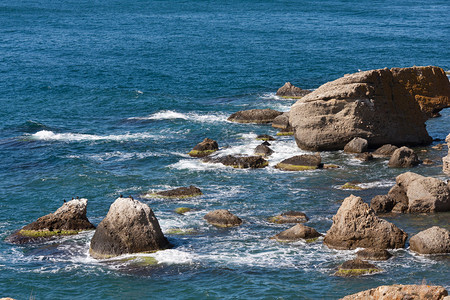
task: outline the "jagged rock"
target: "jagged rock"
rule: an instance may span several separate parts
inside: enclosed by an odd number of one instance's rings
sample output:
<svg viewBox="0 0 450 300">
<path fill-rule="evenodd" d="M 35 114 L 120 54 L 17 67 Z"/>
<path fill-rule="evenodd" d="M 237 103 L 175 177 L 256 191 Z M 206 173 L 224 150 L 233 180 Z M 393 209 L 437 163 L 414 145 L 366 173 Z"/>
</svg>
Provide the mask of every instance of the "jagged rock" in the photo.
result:
<svg viewBox="0 0 450 300">
<path fill-rule="evenodd" d="M 219 227 L 231 227 L 238 226 L 242 224 L 242 220 L 227 210 L 223 209 L 219 209 L 219 210 L 212 211 L 206 214 L 204 217 L 205 220 L 212 225 Z"/>
<path fill-rule="evenodd" d="M 450 134 L 446 137 L 446 141 L 448 146 L 448 155 L 444 157 L 443 158 L 443 172 L 449 175 L 450 175 Z"/>
<path fill-rule="evenodd" d="M 282 114 L 282 112 L 270 109 L 253 109 L 251 110 L 239 111 L 231 115 L 227 120 L 230 121 L 240 123 L 258 123 L 256 124 L 272 123 L 274 119 L 278 116 Z"/>
<path fill-rule="evenodd" d="M 135 253 L 159 250 L 169 248 L 170 244 L 164 236 L 157 220 L 151 208 L 147 205 L 131 198 L 118 198 L 111 206 L 106 217 L 100 222 L 94 235 L 92 238 L 89 251 L 92 257 L 99 259 L 108 258 L 129 253 Z"/>
<path fill-rule="evenodd" d="M 370 207 L 377 213 L 387 213 L 391 211 L 394 207 L 396 203 L 395 202 L 389 195 L 378 195 L 371 199 Z"/>
<path fill-rule="evenodd" d="M 303 223 L 308 221 L 309 219 L 305 213 L 297 211 L 288 211 L 276 216 L 269 218 L 269 221 L 273 223 L 283 224 L 286 223 Z"/>
<path fill-rule="evenodd" d="M 300 98 L 312 92 L 308 90 L 304 90 L 291 84 L 290 82 L 286 82 L 282 87 L 277 90 L 276 95 L 279 96 L 287 98 Z"/>
<path fill-rule="evenodd" d="M 425 124 L 426 118 L 422 112 L 416 98 L 421 96 L 430 97 L 448 97 L 448 88 L 435 90 L 424 88 L 433 86 L 435 82 L 443 82 L 443 86 L 448 86 L 449 82 L 443 70 L 437 67 L 422 67 L 383 69 L 373 70 L 347 75 L 334 81 L 325 84 L 296 102 L 291 109 L 289 118 L 290 124 L 295 128 L 295 138 L 298 146 L 303 149 L 316 151 L 337 150 L 342 149 L 346 143 L 356 136 L 367 139 L 369 144 L 374 147 L 386 144 L 407 145 L 422 145 L 431 143 L 432 139 L 427 133 Z"/>
<path fill-rule="evenodd" d="M 363 153 L 358 154 L 354 157 L 357 159 L 361 161 L 370 161 L 374 159 L 372 158 L 374 158 L 372 154 L 367 152 L 365 152 Z"/>
<path fill-rule="evenodd" d="M 267 146 L 263 144 L 259 145 L 254 149 L 254 154 L 257 155 L 265 157 L 269 156 L 275 152 L 270 148 Z"/>
<path fill-rule="evenodd" d="M 368 147 L 368 141 L 365 139 L 358 137 L 356 137 L 354 138 L 344 146 L 344 152 L 351 153 L 362 153 L 367 151 Z"/>
<path fill-rule="evenodd" d="M 422 231 L 415 235 L 410 238 L 410 249 L 415 252 L 422 254 L 450 254 L 450 232 L 442 227 L 434 226 L 426 230 Z"/>
<path fill-rule="evenodd" d="M 322 235 L 313 228 L 306 226 L 302 224 L 296 224 L 296 225 L 288 229 L 277 234 L 271 238 L 281 242 L 292 242 L 302 240 L 306 240 L 306 242 L 312 242 Z"/>
<path fill-rule="evenodd" d="M 391 157 L 394 152 L 394 151 L 398 149 L 398 147 L 394 145 L 388 144 L 382 146 L 377 149 L 372 153 L 374 157 Z"/>
<path fill-rule="evenodd" d="M 364 291 L 343 297 L 341 300 L 359 300 L 363 299 L 378 300 L 444 300 L 444 297 L 448 295 L 448 292 L 441 286 L 419 285 L 393 285 L 389 286 L 380 286 L 376 288 Z"/>
<path fill-rule="evenodd" d="M 320 155 L 299 155 L 284 160 L 277 164 L 275 168 L 287 171 L 298 171 L 311 170 L 315 169 L 322 168 L 323 166 Z"/>
<path fill-rule="evenodd" d="M 377 217 L 372 209 L 358 197 L 351 195 L 344 200 L 341 206 L 336 214 L 333 218 L 333 224 L 326 234 L 324 240 L 324 244 L 331 248 L 343 250 L 348 249 L 354 249 L 360 247 L 369 248 L 369 247 L 381 249 L 394 248 L 403 248 L 407 237 L 407 234 L 393 224 Z"/>
<path fill-rule="evenodd" d="M 407 147 L 402 147 L 400 148 L 395 150 L 390 159 L 388 165 L 389 167 L 398 168 L 409 168 L 417 165 L 421 162 L 420 161 L 417 156 L 413 150 Z"/>
<path fill-rule="evenodd" d="M 192 185 L 188 187 L 182 187 L 170 190 L 157 192 L 153 195 L 160 197 L 167 198 L 188 198 L 203 195 L 202 191 L 198 188 Z"/>
<path fill-rule="evenodd" d="M 193 157 L 204 157 L 209 155 L 215 152 L 219 149 L 218 144 L 217 142 L 211 139 L 207 138 L 205 138 L 202 142 L 196 145 L 188 154 L 189 155 Z"/>
<path fill-rule="evenodd" d="M 289 112 L 285 112 L 275 118 L 272 123 L 272 127 L 280 129 L 284 129 L 284 130 L 289 128 L 290 129 L 291 127 L 289 121 Z"/>
<path fill-rule="evenodd" d="M 268 161 L 264 159 L 260 156 L 238 156 L 229 155 L 225 156 L 209 158 L 205 158 L 203 161 L 209 163 L 221 163 L 226 166 L 230 166 L 234 168 L 263 168 L 268 165 Z"/>
<path fill-rule="evenodd" d="M 388 260 L 392 255 L 391 253 L 384 249 L 365 248 L 367 249 L 359 250 L 357 253 L 357 258 L 363 260 L 378 260 L 376 261 Z"/>
<path fill-rule="evenodd" d="M 259 135 L 255 138 L 258 140 L 267 141 L 272 141 L 276 140 L 275 138 L 271 136 L 266 134 L 261 134 L 263 135 Z"/>
<path fill-rule="evenodd" d="M 90 230 L 95 229 L 94 224 L 90 223 L 86 215 L 88 199 L 83 198 L 81 199 L 75 199 L 65 203 L 53 213 L 40 217 L 35 221 L 25 226 L 17 232 L 10 235 L 7 239 L 9 242 L 21 244 L 40 240 L 46 238 L 57 236 L 69 235 L 73 235 L 85 230 Z"/>
<path fill-rule="evenodd" d="M 346 277 L 358 276 L 362 275 L 375 273 L 383 271 L 381 269 L 372 264 L 357 258 L 355 259 L 344 262 L 342 265 L 339 266 L 338 271 L 333 275 L 337 276 Z"/>
</svg>

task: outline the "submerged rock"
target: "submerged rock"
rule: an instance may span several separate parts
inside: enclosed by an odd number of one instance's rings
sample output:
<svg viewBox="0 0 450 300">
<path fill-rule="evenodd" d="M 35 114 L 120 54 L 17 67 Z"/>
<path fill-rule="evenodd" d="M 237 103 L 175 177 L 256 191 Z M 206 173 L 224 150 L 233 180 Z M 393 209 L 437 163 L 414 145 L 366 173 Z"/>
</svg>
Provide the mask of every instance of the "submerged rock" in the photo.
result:
<svg viewBox="0 0 450 300">
<path fill-rule="evenodd" d="M 254 150 L 254 154 L 257 155 L 265 157 L 269 156 L 275 152 L 265 144 L 260 144 L 262 145 L 258 145 Z"/>
<path fill-rule="evenodd" d="M 216 157 L 210 158 L 206 158 L 202 161 L 209 163 L 221 163 L 226 166 L 230 166 L 234 168 L 240 168 L 238 169 L 247 168 L 263 168 L 268 165 L 268 161 L 264 159 L 260 156 L 238 156 L 228 155 L 226 156 Z"/>
<path fill-rule="evenodd" d="M 192 185 L 188 187 L 182 187 L 170 190 L 165 191 L 161 191 L 154 194 L 156 196 L 166 198 L 188 198 L 203 195 L 202 191 L 198 188 Z"/>
<path fill-rule="evenodd" d="M 387 260 L 392 257 L 391 253 L 384 249 L 383 249 L 366 248 L 357 252 L 357 258 L 363 260 L 376 260 L 378 261 Z"/>
<path fill-rule="evenodd" d="M 411 237 L 410 242 L 410 249 L 415 252 L 422 254 L 450 254 L 450 232 L 442 227 L 434 226 L 426 230 L 422 231 L 415 235 Z"/>
<path fill-rule="evenodd" d="M 422 67 L 382 69 L 366 71 L 348 75 L 331 82 L 325 84 L 296 102 L 291 108 L 290 115 L 290 124 L 295 128 L 295 138 L 298 146 L 303 149 L 316 151 L 339 150 L 347 143 L 356 136 L 367 139 L 368 143 L 375 147 L 386 144 L 405 145 L 422 145 L 431 143 L 432 139 L 427 133 L 425 124 L 426 118 L 421 110 L 416 98 L 421 96 L 432 97 L 448 96 L 445 91 L 424 88 L 433 86 L 436 81 L 443 82 L 443 85 L 449 85 L 447 77 L 441 68 L 429 66 Z"/>
<path fill-rule="evenodd" d="M 311 91 L 302 89 L 293 85 L 289 82 L 286 82 L 284 85 L 277 90 L 276 95 L 281 97 L 288 98 L 300 98 L 310 93 L 311 93 Z"/>
<path fill-rule="evenodd" d="M 272 141 L 276 140 L 275 138 L 271 136 L 266 134 L 261 134 L 263 135 L 259 135 L 255 138 L 258 140 L 267 141 Z"/>
<path fill-rule="evenodd" d="M 205 139 L 194 147 L 188 154 L 189 155 L 193 157 L 204 157 L 209 155 L 215 152 L 219 149 L 218 144 L 216 141 L 208 138 L 205 138 Z"/>
<path fill-rule="evenodd" d="M 448 148 L 448 155 L 444 157 L 443 158 L 443 172 L 449 175 L 450 175 L 450 133 L 446 138 L 446 140 Z"/>
<path fill-rule="evenodd" d="M 419 164 L 420 164 L 420 159 L 419 161 L 418 157 L 413 150 L 407 147 L 402 147 L 400 148 L 395 150 L 392 155 L 389 161 L 388 166 L 392 168 L 408 168 L 413 167 Z"/>
<path fill-rule="evenodd" d="M 95 229 L 94 224 L 90 223 L 86 216 L 88 199 L 83 198 L 81 199 L 75 199 L 65 203 L 53 213 L 48 214 L 25 226 L 20 230 L 7 238 L 9 242 L 22 244 L 50 237 L 68 235 L 73 235 L 85 230 L 90 230 Z"/>
<path fill-rule="evenodd" d="M 184 207 L 178 207 L 174 210 L 175 212 L 176 213 L 182 215 L 192 210 L 190 209 L 192 208 Z"/>
<path fill-rule="evenodd" d="M 348 277 L 358 276 L 380 272 L 383 270 L 374 265 L 366 261 L 357 258 L 355 259 L 344 262 L 342 265 L 339 266 L 338 271 L 334 274 L 335 276 Z"/>
<path fill-rule="evenodd" d="M 270 109 L 253 109 L 251 110 L 239 111 L 231 115 L 227 120 L 230 121 L 240 123 L 258 123 L 256 124 L 272 123 L 274 119 L 278 116 L 282 114 L 282 112 Z"/>
<path fill-rule="evenodd" d="M 368 147 L 368 141 L 365 139 L 358 137 L 357 137 L 353 139 L 344 146 L 344 152 L 351 153 L 362 153 L 367 151 Z"/>
<path fill-rule="evenodd" d="M 394 151 L 398 149 L 398 147 L 394 145 L 388 144 L 382 146 L 377 149 L 372 153 L 374 157 L 391 157 L 394 152 Z"/>
<path fill-rule="evenodd" d="M 92 257 L 99 259 L 103 259 L 130 253 L 138 253 L 166 249 L 170 247 L 169 243 L 162 233 L 159 223 L 154 214 L 151 208 L 147 205 L 131 198 L 118 198 L 111 206 L 106 217 L 99 224 L 90 244 L 90 253 Z"/>
<path fill-rule="evenodd" d="M 391 300 L 395 299 L 402 300 L 444 300 L 444 297 L 448 295 L 448 292 L 441 286 L 419 285 L 392 285 L 390 286 L 380 286 L 376 288 L 346 296 L 341 300 L 358 300 L 362 299 L 379 300 Z"/>
<path fill-rule="evenodd" d="M 372 209 L 358 197 L 351 195 L 345 199 L 335 216 L 333 218 L 333 224 L 326 234 L 324 240 L 324 244 L 331 248 L 342 250 L 360 248 L 358 247 L 369 248 L 371 247 L 380 249 L 395 248 L 400 248 L 404 247 L 407 236 L 407 234 L 393 224 L 377 217 Z"/>
<path fill-rule="evenodd" d="M 306 242 L 312 242 L 322 235 L 313 228 L 306 226 L 302 224 L 297 224 L 292 227 L 275 235 L 270 239 L 276 239 L 277 241 L 284 242 L 292 242 L 302 240 L 306 240 Z"/>
<path fill-rule="evenodd" d="M 363 190 L 363 188 L 357 185 L 359 183 L 350 182 L 348 182 L 346 183 L 340 187 L 341 189 L 348 190 Z"/>
<path fill-rule="evenodd" d="M 276 216 L 269 218 L 269 221 L 273 223 L 283 224 L 286 223 L 303 223 L 308 221 L 309 219 L 305 213 L 297 211 L 288 211 Z"/>
<path fill-rule="evenodd" d="M 219 227 L 231 227 L 238 226 L 242 224 L 242 220 L 227 210 L 223 209 L 212 211 L 208 213 L 204 216 L 205 220 L 212 225 Z"/>
<path fill-rule="evenodd" d="M 274 167 L 281 170 L 290 171 L 297 171 L 312 170 L 324 167 L 323 166 L 320 155 L 299 155 L 283 160 Z"/>
</svg>

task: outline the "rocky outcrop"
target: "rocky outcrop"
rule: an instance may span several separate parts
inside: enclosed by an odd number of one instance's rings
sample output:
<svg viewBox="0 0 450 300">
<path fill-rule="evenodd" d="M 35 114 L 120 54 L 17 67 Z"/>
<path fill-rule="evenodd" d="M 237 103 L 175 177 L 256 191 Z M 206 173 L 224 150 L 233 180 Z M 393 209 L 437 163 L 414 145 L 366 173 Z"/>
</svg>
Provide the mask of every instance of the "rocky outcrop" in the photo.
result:
<svg viewBox="0 0 450 300">
<path fill-rule="evenodd" d="M 448 148 L 448 155 L 444 157 L 443 158 L 443 172 L 449 175 L 450 175 L 450 133 L 446 138 L 446 140 Z"/>
<path fill-rule="evenodd" d="M 407 234 L 393 224 L 377 217 L 372 209 L 358 197 L 351 195 L 344 200 L 341 206 L 336 214 L 333 218 L 333 224 L 326 234 L 324 240 L 324 244 L 331 248 L 343 250 L 348 249 L 354 249 L 359 247 L 384 249 L 393 248 L 400 248 L 404 247 L 407 236 Z"/>
<path fill-rule="evenodd" d="M 203 195 L 202 191 L 198 188 L 192 185 L 188 187 L 182 187 L 165 191 L 161 191 L 154 194 L 155 196 L 165 198 L 188 198 Z"/>
<path fill-rule="evenodd" d="M 426 130 L 425 123 L 426 119 L 416 99 L 422 97 L 448 97 L 448 80 L 444 72 L 440 67 L 423 67 L 401 68 L 371 70 L 348 75 L 331 82 L 325 84 L 296 102 L 292 107 L 290 113 L 290 122 L 295 130 L 295 138 L 298 146 L 303 149 L 318 151 L 343 149 L 344 145 L 355 137 L 365 138 L 371 146 L 376 147 L 386 144 L 403 145 L 418 145 L 429 144 L 432 140 Z M 437 89 L 431 88 L 435 82 L 442 82 L 443 89 Z"/>
<path fill-rule="evenodd" d="M 274 119 L 272 123 L 272 127 L 284 130 L 288 129 L 292 129 L 291 128 L 289 121 L 289 112 L 286 112 L 278 116 Z"/>
<path fill-rule="evenodd" d="M 164 236 L 157 220 L 151 208 L 147 205 L 131 198 L 118 198 L 111 206 L 106 217 L 99 224 L 90 244 L 90 253 L 92 257 L 99 259 L 108 258 L 129 253 L 135 253 L 159 250 L 169 248 L 170 244 Z"/>
<path fill-rule="evenodd" d="M 214 140 L 207 138 L 205 138 L 202 142 L 196 145 L 188 154 L 189 155 L 193 157 L 204 157 L 209 155 L 217 151 L 218 149 L 218 143 Z"/>
<path fill-rule="evenodd" d="M 372 154 L 375 157 L 391 157 L 394 152 L 394 151 L 398 149 L 398 147 L 394 145 L 389 144 L 385 144 L 387 145 L 384 145 L 375 150 Z"/>
<path fill-rule="evenodd" d="M 353 139 L 344 146 L 344 152 L 351 153 L 362 153 L 367 151 L 368 149 L 368 142 L 367 140 L 362 138 L 357 137 Z"/>
<path fill-rule="evenodd" d="M 307 242 L 312 242 L 322 235 L 313 228 L 306 226 L 302 224 L 298 224 L 288 229 L 277 234 L 271 238 L 281 242 L 293 242 L 301 240 L 305 240 Z"/>
<path fill-rule="evenodd" d="M 204 215 L 204 219 L 209 223 L 217 227 L 231 227 L 238 226 L 242 224 L 242 220 L 227 210 L 223 209 L 212 211 Z"/>
<path fill-rule="evenodd" d="M 446 229 L 434 226 L 426 230 L 422 231 L 410 238 L 410 249 L 415 252 L 422 254 L 450 254 L 450 232 Z"/>
<path fill-rule="evenodd" d="M 283 160 L 274 167 L 281 170 L 290 171 L 297 171 L 312 170 L 324 167 L 323 166 L 320 155 L 299 155 Z"/>
<path fill-rule="evenodd" d="M 247 168 L 263 168 L 268 165 L 268 161 L 264 159 L 260 156 L 238 156 L 229 155 L 225 156 L 206 158 L 202 161 L 209 163 L 220 163 L 226 166 L 231 166 L 231 167 L 240 169 Z"/>
<path fill-rule="evenodd" d="M 269 218 L 269 221 L 273 223 L 281 224 L 290 223 L 303 223 L 308 221 L 309 219 L 305 213 L 297 211 L 289 211 L 282 213 L 279 215 Z"/>
<path fill-rule="evenodd" d="M 399 300 L 403 299 L 418 300 L 444 300 L 443 298 L 447 296 L 448 292 L 441 286 L 419 285 L 392 285 L 390 286 L 380 286 L 376 288 L 364 291 L 350 295 L 346 296 L 341 300 L 358 300 L 362 299 L 379 300 Z"/>
<path fill-rule="evenodd" d="M 367 249 L 359 250 L 357 253 L 357 258 L 363 260 L 378 260 L 376 261 L 388 260 L 392 255 L 391 253 L 384 249 L 365 248 Z"/>
<path fill-rule="evenodd" d="M 308 90 L 304 90 L 291 84 L 290 82 L 286 82 L 282 87 L 277 90 L 276 95 L 281 97 L 288 98 L 300 98 L 312 92 Z"/>
<path fill-rule="evenodd" d="M 271 148 L 264 144 L 260 144 L 262 145 L 258 145 L 254 150 L 254 154 L 257 155 L 265 157 L 269 156 L 275 152 L 271 149 Z"/>
<path fill-rule="evenodd" d="M 10 242 L 21 244 L 55 236 L 72 235 L 84 230 L 90 230 L 95 229 L 94 224 L 90 223 L 86 215 L 88 199 L 81 198 L 83 199 L 76 199 L 66 202 L 54 212 L 39 218 L 35 221 L 25 226 L 20 230 L 6 239 Z"/>
<path fill-rule="evenodd" d="M 278 116 L 282 114 L 282 112 L 270 109 L 253 109 L 251 110 L 239 111 L 231 115 L 228 119 L 228 121 L 240 123 L 258 123 L 256 124 L 272 123 L 274 119 Z"/>
<path fill-rule="evenodd" d="M 420 162 L 417 155 L 415 154 L 414 150 L 411 149 L 407 147 L 402 147 L 400 148 L 395 150 L 392 155 L 389 161 L 388 166 L 392 168 L 408 168 L 413 167 L 419 164 Z"/>
<path fill-rule="evenodd" d="M 377 273 L 382 271 L 381 269 L 372 264 L 357 258 L 356 259 L 350 260 L 345 262 L 338 267 L 338 271 L 334 274 L 335 276 L 348 277 L 359 276 L 368 274 Z"/>
</svg>

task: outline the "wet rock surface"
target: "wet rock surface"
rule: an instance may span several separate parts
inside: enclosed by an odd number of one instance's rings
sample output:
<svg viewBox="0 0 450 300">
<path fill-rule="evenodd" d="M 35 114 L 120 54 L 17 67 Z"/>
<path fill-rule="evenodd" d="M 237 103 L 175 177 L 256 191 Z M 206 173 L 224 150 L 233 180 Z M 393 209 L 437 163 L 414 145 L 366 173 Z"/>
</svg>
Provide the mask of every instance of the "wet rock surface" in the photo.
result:
<svg viewBox="0 0 450 300">
<path fill-rule="evenodd" d="M 215 152 L 219 149 L 218 144 L 216 141 L 208 138 L 205 138 L 202 142 L 196 145 L 188 154 L 189 155 L 193 157 L 204 157 L 209 155 Z"/>
<path fill-rule="evenodd" d="M 231 115 L 228 119 L 228 121 L 240 123 L 255 123 L 259 124 L 272 123 L 276 117 L 283 113 L 272 109 L 253 109 L 251 110 L 239 111 Z"/>
<path fill-rule="evenodd" d="M 410 249 L 415 252 L 422 254 L 450 254 L 450 232 L 444 228 L 434 226 L 426 230 L 422 231 L 415 235 L 411 237 L 410 242 Z"/>
<path fill-rule="evenodd" d="M 229 166 L 240 169 L 251 168 L 263 168 L 268 165 L 268 161 L 260 156 L 240 156 L 226 155 L 228 156 L 215 157 L 205 158 L 203 161 L 207 163 L 220 163 L 226 166 Z"/>
<path fill-rule="evenodd" d="M 320 155 L 308 155 L 300 155 L 289 158 L 282 161 L 275 166 L 275 168 L 287 171 L 297 171 L 312 170 L 324 167 L 323 166 Z"/>
<path fill-rule="evenodd" d="M 233 214 L 227 210 L 223 209 L 212 211 L 211 211 L 204 216 L 204 218 L 208 223 L 217 227 L 232 227 L 241 225 L 243 223 L 241 219 Z"/>
<path fill-rule="evenodd" d="M 306 242 L 310 242 L 315 241 L 318 237 L 323 236 L 313 228 L 306 226 L 302 224 L 297 224 L 290 228 L 277 234 L 273 237 L 270 239 L 274 239 L 278 241 L 285 242 L 292 242 L 301 240 L 305 240 Z"/>
<path fill-rule="evenodd" d="M 283 224 L 286 223 L 303 223 L 308 221 L 309 219 L 305 213 L 297 211 L 286 211 L 288 212 L 284 212 L 279 215 L 269 218 L 269 221 L 273 223 Z"/>
<path fill-rule="evenodd" d="M 448 292 L 441 286 L 419 285 L 391 285 L 389 286 L 380 286 L 376 288 L 364 291 L 350 295 L 346 296 L 341 300 L 358 300 L 362 299 L 379 300 L 390 300 L 394 299 L 409 300 L 444 300 L 444 297 L 448 295 Z"/>
<path fill-rule="evenodd" d="M 395 150 L 392 155 L 389 161 L 388 166 L 392 168 L 408 168 L 413 167 L 419 164 L 420 164 L 420 160 L 418 158 L 417 154 L 411 149 L 407 147 L 402 147 L 400 148 Z"/>
<path fill-rule="evenodd" d="M 363 260 L 374 260 L 381 261 L 386 260 L 392 257 L 391 253 L 384 249 L 365 248 L 367 249 L 359 250 L 357 253 L 357 258 Z"/>
</svg>

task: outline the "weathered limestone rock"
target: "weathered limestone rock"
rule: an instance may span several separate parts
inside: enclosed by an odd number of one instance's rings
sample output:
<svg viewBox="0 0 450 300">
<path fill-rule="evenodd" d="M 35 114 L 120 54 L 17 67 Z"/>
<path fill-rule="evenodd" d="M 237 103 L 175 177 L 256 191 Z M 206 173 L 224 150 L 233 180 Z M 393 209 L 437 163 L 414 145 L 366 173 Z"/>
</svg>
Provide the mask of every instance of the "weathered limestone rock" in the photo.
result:
<svg viewBox="0 0 450 300">
<path fill-rule="evenodd" d="M 205 220 L 212 225 L 219 227 L 231 227 L 238 226 L 242 224 L 242 220 L 227 210 L 223 209 L 212 211 L 208 213 L 204 216 Z"/>
<path fill-rule="evenodd" d="M 131 198 L 118 198 L 111 206 L 106 217 L 99 224 L 90 244 L 90 253 L 92 257 L 99 259 L 108 258 L 129 253 L 135 253 L 159 250 L 169 248 L 170 244 L 164 236 L 157 220 L 151 208 L 147 205 Z"/>
<path fill-rule="evenodd" d="M 351 153 L 362 153 L 367 151 L 368 147 L 368 142 L 367 140 L 362 138 L 356 137 L 346 144 L 344 148 L 344 152 Z"/>
<path fill-rule="evenodd" d="M 304 90 L 291 84 L 290 82 L 286 82 L 283 87 L 279 88 L 276 93 L 277 96 L 280 96 L 286 98 L 300 98 L 312 92 L 308 90 Z"/>
<path fill-rule="evenodd" d="M 426 130 L 425 123 L 426 119 L 416 99 L 442 97 L 449 97 L 449 82 L 443 70 L 437 67 L 429 66 L 425 67 L 399 68 L 371 70 L 348 75 L 331 82 L 325 84 L 296 102 L 292 107 L 290 113 L 290 123 L 295 129 L 295 136 L 297 144 L 302 149 L 319 151 L 342 149 L 346 143 L 357 136 L 367 139 L 370 145 L 375 147 L 386 144 L 405 145 L 418 145 L 429 144 L 432 140 Z M 434 89 L 435 82 L 439 82 L 442 87 Z"/>
<path fill-rule="evenodd" d="M 312 242 L 322 235 L 313 228 L 306 226 L 302 224 L 298 224 L 288 229 L 277 234 L 273 237 L 270 239 L 276 239 L 277 241 L 284 242 L 292 242 L 301 240 L 305 240 L 307 242 Z"/>
<path fill-rule="evenodd" d="M 342 265 L 339 266 L 338 271 L 334 274 L 335 276 L 348 277 L 358 276 L 362 275 L 375 273 L 383 271 L 381 269 L 372 264 L 357 258 L 355 259 L 344 262 Z"/>
<path fill-rule="evenodd" d="M 384 260 L 388 260 L 392 255 L 391 253 L 384 249 L 383 249 L 366 248 L 357 252 L 357 258 L 363 260 L 375 260 L 379 261 Z"/>
<path fill-rule="evenodd" d="M 344 200 L 341 206 L 336 214 L 333 218 L 333 224 L 326 234 L 324 240 L 324 244 L 331 248 L 343 250 L 346 249 L 354 249 L 359 247 L 384 249 L 391 248 L 403 248 L 407 237 L 407 234 L 393 224 L 377 217 L 372 209 L 358 197 L 351 195 Z"/>
<path fill-rule="evenodd" d="M 323 166 L 320 155 L 299 155 L 284 160 L 277 164 L 275 168 L 287 171 L 297 171 L 312 170 L 324 167 Z"/>
<path fill-rule="evenodd" d="M 203 195 L 202 191 L 198 188 L 192 185 L 188 187 L 182 187 L 170 190 L 157 192 L 157 193 L 153 194 L 158 197 L 169 198 L 188 198 Z"/>
<path fill-rule="evenodd" d="M 291 128 L 289 121 L 289 112 L 286 112 L 278 116 L 274 119 L 272 123 L 272 127 L 281 129 L 285 130 L 289 128 Z"/>
<path fill-rule="evenodd" d="M 389 286 L 380 286 L 376 288 L 364 291 L 343 297 L 341 300 L 360 300 L 362 299 L 379 300 L 444 300 L 443 298 L 449 294 L 442 286 L 418 285 L 393 285 Z"/>
<path fill-rule="evenodd" d="M 9 242 L 21 244 L 55 236 L 72 235 L 84 230 L 91 230 L 96 228 L 86 217 L 88 199 L 81 198 L 83 199 L 75 199 L 65 203 L 53 213 L 48 214 L 25 226 L 20 230 L 7 238 Z"/>
<path fill-rule="evenodd" d="M 231 166 L 231 167 L 240 169 L 247 168 L 263 168 L 268 165 L 268 161 L 264 159 L 260 156 L 238 156 L 228 155 L 226 156 L 206 158 L 202 161 L 209 163 L 221 163 L 226 166 Z"/>
<path fill-rule="evenodd" d="M 390 157 L 398 147 L 394 145 L 388 144 L 382 146 L 377 149 L 372 153 L 374 157 Z"/>
<path fill-rule="evenodd" d="M 410 249 L 415 252 L 422 254 L 450 254 L 450 232 L 446 229 L 434 226 L 426 230 L 422 231 L 415 235 L 411 237 L 410 242 Z"/>
<path fill-rule="evenodd" d="M 265 157 L 269 156 L 275 152 L 271 149 L 271 148 L 264 144 L 260 144 L 262 145 L 258 145 L 254 150 L 254 154 L 257 155 Z"/>
<path fill-rule="evenodd" d="M 420 161 L 417 156 L 413 150 L 407 147 L 402 147 L 400 148 L 395 150 L 392 155 L 389 161 L 388 165 L 389 167 L 398 168 L 409 168 L 417 165 L 421 162 Z"/>
<path fill-rule="evenodd" d="M 251 110 L 239 111 L 231 115 L 227 120 L 230 121 L 240 123 L 258 123 L 256 124 L 272 123 L 274 119 L 278 116 L 282 114 L 282 112 L 270 109 L 253 109 Z"/>
<path fill-rule="evenodd" d="M 448 148 L 448 155 L 444 157 L 443 158 L 443 172 L 449 175 L 450 175 L 450 133 L 446 138 L 446 140 Z"/>
<path fill-rule="evenodd" d="M 214 140 L 207 138 L 205 138 L 202 142 L 196 145 L 188 154 L 189 155 L 193 157 L 204 157 L 209 155 L 215 152 L 219 149 L 218 147 L 218 143 Z"/>
<path fill-rule="evenodd" d="M 270 222 L 279 224 L 292 223 L 303 223 L 308 221 L 309 219 L 305 213 L 297 211 L 287 211 L 289 212 L 280 213 L 282 214 L 269 218 Z"/>
</svg>

